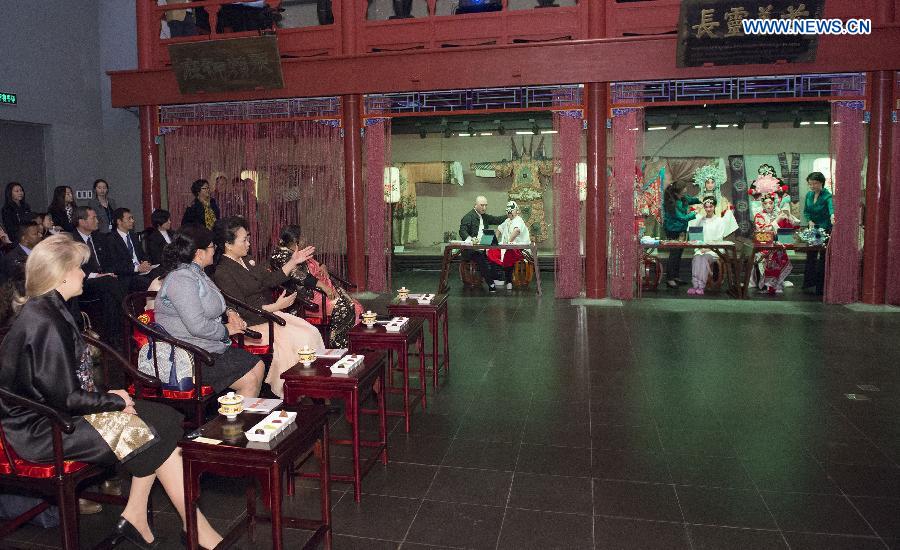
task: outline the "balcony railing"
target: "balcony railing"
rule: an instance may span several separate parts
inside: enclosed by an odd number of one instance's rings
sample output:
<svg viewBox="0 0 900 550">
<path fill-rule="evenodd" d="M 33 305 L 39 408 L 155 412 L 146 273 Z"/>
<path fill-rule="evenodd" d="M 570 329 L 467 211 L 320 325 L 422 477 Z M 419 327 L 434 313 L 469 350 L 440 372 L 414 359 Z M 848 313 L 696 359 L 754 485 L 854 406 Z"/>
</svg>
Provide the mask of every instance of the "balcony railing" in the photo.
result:
<svg viewBox="0 0 900 550">
<path fill-rule="evenodd" d="M 139 47 L 142 51 L 143 68 L 161 68 L 170 65 L 167 46 L 173 43 L 258 35 L 260 30 L 275 32 L 278 38 L 279 50 L 283 58 L 353 55 L 390 51 L 426 50 L 478 45 L 505 45 L 518 43 L 574 40 L 605 37 L 675 35 L 681 0 L 478 0 L 482 2 L 499 2 L 499 11 L 460 14 L 458 8 L 468 0 L 265 0 L 264 4 L 282 17 L 277 23 L 264 19 L 250 31 L 241 31 L 241 9 L 258 17 L 261 10 L 229 0 L 204 0 L 158 5 L 157 0 L 138 0 Z M 879 20 L 900 9 L 900 0 L 856 0 L 852 2 L 830 2 L 826 4 L 826 17 L 872 17 L 876 25 L 897 23 Z M 194 26 L 185 24 L 185 10 L 189 10 Z"/>
</svg>

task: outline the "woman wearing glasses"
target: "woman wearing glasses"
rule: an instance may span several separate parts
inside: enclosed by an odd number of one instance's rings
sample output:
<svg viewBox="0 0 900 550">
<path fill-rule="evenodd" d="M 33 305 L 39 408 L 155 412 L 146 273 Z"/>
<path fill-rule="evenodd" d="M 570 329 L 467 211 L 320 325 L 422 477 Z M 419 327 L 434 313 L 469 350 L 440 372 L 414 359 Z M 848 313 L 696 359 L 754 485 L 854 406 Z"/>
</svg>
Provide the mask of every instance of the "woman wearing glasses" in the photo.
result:
<svg viewBox="0 0 900 550">
<path fill-rule="evenodd" d="M 172 336 L 201 348 L 214 355 L 214 366 L 203 371 L 203 384 L 212 386 L 217 394 L 228 387 L 245 396 L 252 397 L 258 396 L 264 373 L 264 364 L 257 357 L 242 349 L 231 347 L 230 336 L 243 332 L 247 325 L 237 312 L 228 309 L 226 325 L 221 323 L 221 316 L 226 313 L 226 303 L 220 291 L 203 270 L 213 263 L 215 248 L 212 232 L 200 225 L 183 226 L 170 245 L 165 246 L 164 257 L 165 270 L 175 266 L 164 279 L 154 302 L 155 322 L 162 326 Z"/>
</svg>

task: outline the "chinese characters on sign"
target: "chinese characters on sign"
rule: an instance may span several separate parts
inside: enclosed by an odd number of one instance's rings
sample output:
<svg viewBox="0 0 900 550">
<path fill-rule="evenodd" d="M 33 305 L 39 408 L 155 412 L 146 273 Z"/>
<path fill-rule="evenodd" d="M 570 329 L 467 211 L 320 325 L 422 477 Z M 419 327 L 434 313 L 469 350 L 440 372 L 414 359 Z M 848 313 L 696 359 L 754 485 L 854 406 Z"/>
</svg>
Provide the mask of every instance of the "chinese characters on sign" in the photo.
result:
<svg viewBox="0 0 900 550">
<path fill-rule="evenodd" d="M 754 19 L 779 19 L 783 20 L 817 18 L 822 15 L 824 0 L 682 0 L 680 11 L 677 56 L 677 66 L 727 65 L 772 63 L 780 61 L 793 62 L 807 62 L 815 59 L 817 37 L 806 35 L 749 35 L 744 32 L 744 21 Z"/>
<path fill-rule="evenodd" d="M 7 105 L 17 105 L 17 95 L 13 93 L 5 92 L 0 92 L 0 104 Z"/>
<path fill-rule="evenodd" d="M 259 37 L 174 44 L 169 46 L 170 55 L 181 93 L 240 91 L 259 89 L 275 89 L 284 87 L 276 36 L 261 36 Z"/>
</svg>

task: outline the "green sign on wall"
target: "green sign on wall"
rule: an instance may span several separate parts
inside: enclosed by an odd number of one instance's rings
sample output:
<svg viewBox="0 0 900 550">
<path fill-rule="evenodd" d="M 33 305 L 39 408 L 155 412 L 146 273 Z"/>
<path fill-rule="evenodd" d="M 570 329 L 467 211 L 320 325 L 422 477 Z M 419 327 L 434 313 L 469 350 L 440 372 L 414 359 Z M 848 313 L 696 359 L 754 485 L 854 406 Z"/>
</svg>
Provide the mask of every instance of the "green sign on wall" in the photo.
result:
<svg viewBox="0 0 900 550">
<path fill-rule="evenodd" d="M 5 92 L 0 92 L 0 104 L 9 105 L 13 105 L 17 104 L 17 95 L 13 93 Z"/>
</svg>

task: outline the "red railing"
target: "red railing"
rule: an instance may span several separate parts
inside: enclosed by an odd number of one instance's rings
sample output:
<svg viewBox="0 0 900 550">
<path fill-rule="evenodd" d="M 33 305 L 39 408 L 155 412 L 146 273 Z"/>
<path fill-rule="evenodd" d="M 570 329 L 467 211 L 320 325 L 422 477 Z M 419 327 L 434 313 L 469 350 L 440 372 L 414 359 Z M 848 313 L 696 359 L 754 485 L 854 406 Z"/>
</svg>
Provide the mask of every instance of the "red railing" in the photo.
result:
<svg viewBox="0 0 900 550">
<path fill-rule="evenodd" d="M 279 49 L 283 57 L 306 57 L 356 55 L 385 51 L 431 50 L 451 47 L 479 45 L 503 45 L 525 42 L 562 41 L 592 38 L 675 34 L 681 0 L 650 0 L 630 2 L 611 0 L 578 0 L 576 5 L 538 9 L 509 9 L 508 0 L 502 0 L 503 11 L 462 15 L 439 15 L 441 0 L 424 0 L 426 11 L 425 16 L 402 19 L 367 20 L 368 0 L 332 0 L 333 24 L 273 29 L 278 37 Z M 140 49 L 144 49 L 142 68 L 162 68 L 169 65 L 167 46 L 172 43 L 253 36 L 258 32 L 215 32 L 222 6 L 234 4 L 234 0 L 205 0 L 175 4 L 157 5 L 157 0 L 137 0 Z M 900 25 L 900 0 L 855 0 L 851 2 L 827 2 L 826 17 L 872 17 L 876 26 Z M 169 11 L 202 8 L 209 14 L 210 34 L 172 38 L 160 38 L 160 25 Z M 278 9 L 282 0 L 266 0 L 267 5 Z"/>
</svg>

